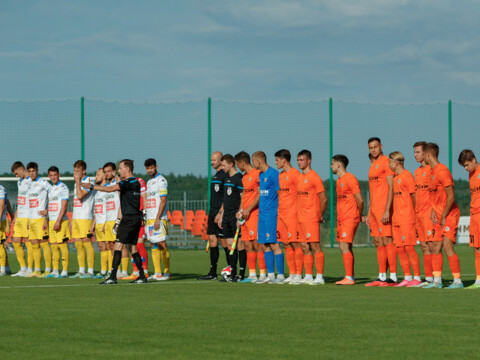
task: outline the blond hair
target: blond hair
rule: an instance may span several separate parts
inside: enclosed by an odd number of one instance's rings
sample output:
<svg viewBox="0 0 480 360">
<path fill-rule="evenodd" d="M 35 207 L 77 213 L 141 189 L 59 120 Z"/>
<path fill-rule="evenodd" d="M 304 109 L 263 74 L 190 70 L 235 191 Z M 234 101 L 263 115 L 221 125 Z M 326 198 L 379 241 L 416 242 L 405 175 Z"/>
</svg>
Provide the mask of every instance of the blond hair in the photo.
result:
<svg viewBox="0 0 480 360">
<path fill-rule="evenodd" d="M 397 151 L 396 151 L 389 154 L 389 158 L 402 164 L 403 166 L 404 160 L 404 156 L 401 152 Z"/>
</svg>

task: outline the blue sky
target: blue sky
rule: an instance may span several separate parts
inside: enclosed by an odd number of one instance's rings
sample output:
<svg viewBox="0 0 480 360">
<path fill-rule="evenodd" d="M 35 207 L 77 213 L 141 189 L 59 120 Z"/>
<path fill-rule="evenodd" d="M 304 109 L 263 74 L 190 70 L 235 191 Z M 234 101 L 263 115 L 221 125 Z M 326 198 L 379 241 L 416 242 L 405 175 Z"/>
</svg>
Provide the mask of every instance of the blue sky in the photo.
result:
<svg viewBox="0 0 480 360">
<path fill-rule="evenodd" d="M 479 1 L 342 0 L 312 1 L 16 1 L 1 0 L 0 5 L 0 98 L 16 99 L 57 98 L 85 96 L 96 98 L 160 100 L 164 101 L 202 99 L 210 96 L 217 99 L 254 100 L 296 100 L 333 98 L 347 100 L 382 102 L 435 102 L 450 99 L 477 102 L 480 83 L 480 43 Z"/>
</svg>

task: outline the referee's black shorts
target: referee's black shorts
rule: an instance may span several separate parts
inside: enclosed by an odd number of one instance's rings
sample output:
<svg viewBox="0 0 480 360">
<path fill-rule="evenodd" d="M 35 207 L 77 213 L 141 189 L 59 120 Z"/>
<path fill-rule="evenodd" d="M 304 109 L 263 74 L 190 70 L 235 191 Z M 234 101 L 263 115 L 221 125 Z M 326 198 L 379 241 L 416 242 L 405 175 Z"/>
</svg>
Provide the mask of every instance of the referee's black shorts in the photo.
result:
<svg viewBox="0 0 480 360">
<path fill-rule="evenodd" d="M 236 216 L 237 210 L 229 211 L 228 210 L 224 212 L 223 216 L 222 225 L 224 238 L 228 239 L 230 238 L 234 238 L 237 228 L 237 220 Z"/>
<path fill-rule="evenodd" d="M 117 238 L 120 243 L 127 245 L 135 245 L 137 244 L 139 232 L 141 228 L 142 222 L 142 215 L 124 215 L 118 227 L 117 232 Z"/>
<path fill-rule="evenodd" d="M 208 216 L 207 235 L 214 235 L 218 237 L 219 238 L 223 238 L 223 230 L 218 227 L 217 223 L 214 222 L 215 218 L 219 211 L 219 209 L 210 209 Z"/>
</svg>

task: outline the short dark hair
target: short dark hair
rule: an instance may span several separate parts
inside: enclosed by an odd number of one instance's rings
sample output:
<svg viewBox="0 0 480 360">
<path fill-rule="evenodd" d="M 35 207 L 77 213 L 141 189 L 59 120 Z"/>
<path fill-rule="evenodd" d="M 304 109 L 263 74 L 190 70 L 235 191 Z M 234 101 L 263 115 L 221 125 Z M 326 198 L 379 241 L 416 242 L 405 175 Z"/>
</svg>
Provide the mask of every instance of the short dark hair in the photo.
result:
<svg viewBox="0 0 480 360">
<path fill-rule="evenodd" d="M 267 161 L 267 157 L 265 153 L 262 151 L 256 151 L 256 152 L 252 154 L 252 158 L 254 157 L 261 160 L 265 162 Z"/>
<path fill-rule="evenodd" d="M 18 161 L 17 161 L 12 164 L 11 171 L 14 172 L 18 169 L 21 168 L 25 169 L 25 167 L 22 162 Z"/>
<path fill-rule="evenodd" d="M 368 139 L 368 144 L 372 143 L 370 142 L 378 141 L 380 145 L 381 143 L 381 142 L 380 138 L 376 137 L 372 137 Z"/>
<path fill-rule="evenodd" d="M 115 163 L 111 162 L 108 162 L 104 164 L 103 169 L 108 168 L 106 167 L 111 167 L 112 169 L 112 170 L 116 171 L 116 167 Z"/>
<path fill-rule="evenodd" d="M 435 157 L 438 158 L 439 154 L 439 148 L 437 144 L 435 143 L 427 143 L 424 148 L 424 152 L 428 152 L 429 153 Z"/>
<path fill-rule="evenodd" d="M 234 157 L 230 154 L 226 154 L 222 156 L 221 161 L 225 161 L 230 164 L 234 164 Z"/>
<path fill-rule="evenodd" d="M 413 148 L 420 147 L 422 147 L 422 151 L 424 150 L 426 145 L 427 145 L 427 142 L 423 141 L 420 141 L 416 142 L 413 146 Z"/>
<path fill-rule="evenodd" d="M 59 170 L 57 166 L 52 166 L 48 169 L 47 173 L 52 172 L 60 173 L 59 172 Z"/>
<path fill-rule="evenodd" d="M 341 163 L 345 168 L 346 169 L 349 163 L 349 161 L 347 157 L 344 155 L 338 154 L 332 157 L 332 159 L 333 161 Z"/>
<path fill-rule="evenodd" d="M 149 158 L 145 160 L 144 165 L 145 167 L 156 166 L 157 166 L 156 160 L 152 158 Z"/>
<path fill-rule="evenodd" d="M 475 155 L 472 150 L 468 149 L 463 149 L 465 150 L 462 150 L 460 154 L 459 153 L 458 161 L 461 166 L 463 166 L 466 161 L 471 161 L 474 159 L 476 159 Z"/>
<path fill-rule="evenodd" d="M 35 162 L 29 162 L 27 165 L 27 170 L 32 169 L 38 170 L 38 164 Z"/>
<path fill-rule="evenodd" d="M 287 160 L 289 163 L 291 160 L 291 154 L 289 150 L 285 149 L 280 149 L 282 150 L 278 150 L 275 154 L 275 158 L 276 157 Z"/>
<path fill-rule="evenodd" d="M 308 160 L 309 158 L 311 161 L 312 156 L 311 152 L 309 150 L 305 150 L 305 149 L 301 151 L 300 151 L 297 156 L 306 156 Z"/>
<path fill-rule="evenodd" d="M 87 165 L 85 161 L 81 160 L 77 160 L 74 164 L 73 167 L 76 168 L 82 168 L 80 169 L 85 170 L 87 169 Z"/>
<path fill-rule="evenodd" d="M 236 162 L 242 162 L 246 164 L 249 164 L 250 162 L 250 156 L 247 152 L 243 151 L 242 151 L 238 153 L 237 153 L 234 158 Z"/>
<path fill-rule="evenodd" d="M 134 166 L 134 161 L 129 159 L 124 159 L 119 162 L 124 164 L 124 166 L 125 166 L 130 169 L 130 170 L 133 174 Z"/>
</svg>

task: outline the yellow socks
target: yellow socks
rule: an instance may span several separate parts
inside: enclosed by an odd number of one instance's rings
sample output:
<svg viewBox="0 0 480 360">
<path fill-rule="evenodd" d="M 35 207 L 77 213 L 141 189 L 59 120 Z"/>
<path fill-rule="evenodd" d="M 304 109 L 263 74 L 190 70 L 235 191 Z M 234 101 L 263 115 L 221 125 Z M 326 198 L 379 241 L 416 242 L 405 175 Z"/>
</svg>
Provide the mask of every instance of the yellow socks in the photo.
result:
<svg viewBox="0 0 480 360">
<path fill-rule="evenodd" d="M 7 260 L 7 256 L 4 245 L 3 246 L 3 242 L 1 245 L 0 243 L 0 266 L 5 267 L 6 267 Z"/>
<path fill-rule="evenodd" d="M 25 243 L 27 251 L 27 259 L 28 267 L 29 269 L 33 269 L 34 259 L 33 252 L 34 252 L 32 244 L 30 241 L 26 241 Z"/>
<path fill-rule="evenodd" d="M 42 251 L 43 249 L 43 254 L 45 262 L 45 271 L 51 271 L 52 263 L 52 253 L 48 242 L 43 242 L 40 244 Z"/>
<path fill-rule="evenodd" d="M 77 241 L 76 240 L 75 245 L 77 252 L 77 258 L 78 262 L 79 270 L 83 270 L 78 272 L 85 272 L 85 263 L 86 253 L 83 242 L 81 241 Z"/>
<path fill-rule="evenodd" d="M 128 271 L 129 260 L 128 256 L 127 258 L 123 258 L 121 259 L 121 263 L 122 271 L 124 272 Z"/>
<path fill-rule="evenodd" d="M 62 256 L 62 270 L 66 272 L 68 272 L 69 262 L 69 254 L 68 245 L 65 241 L 65 243 L 58 244 L 58 248 L 60 249 Z"/>
<path fill-rule="evenodd" d="M 164 273 L 169 274 L 170 274 L 170 257 L 169 250 L 167 249 L 162 249 L 161 251 L 163 264 L 164 266 Z"/>
<path fill-rule="evenodd" d="M 93 246 L 91 242 L 86 242 L 82 244 L 84 245 L 84 247 L 86 250 L 87 259 L 88 267 L 88 271 L 89 273 L 93 273 L 95 257 L 95 254 Z"/>
<path fill-rule="evenodd" d="M 36 243 L 38 244 L 31 244 L 32 248 L 33 256 L 35 271 L 39 271 L 41 270 L 41 266 L 42 254 L 40 247 L 40 244 Z"/>
<path fill-rule="evenodd" d="M 13 245 L 18 262 L 21 268 L 25 268 L 26 267 L 25 254 L 23 247 L 21 243 L 13 243 Z"/>
<path fill-rule="evenodd" d="M 154 272 L 157 274 L 161 274 L 161 265 L 160 261 L 161 255 L 161 251 L 157 248 L 153 248 L 152 251 L 152 259 L 154 266 Z"/>
<path fill-rule="evenodd" d="M 101 251 L 101 271 L 102 273 L 106 273 L 108 271 L 109 253 L 112 253 L 108 250 L 104 251 Z"/>
<path fill-rule="evenodd" d="M 54 271 L 58 271 L 59 267 L 60 251 L 58 246 L 56 243 L 52 243 L 51 245 L 52 259 L 52 267 Z"/>
</svg>

